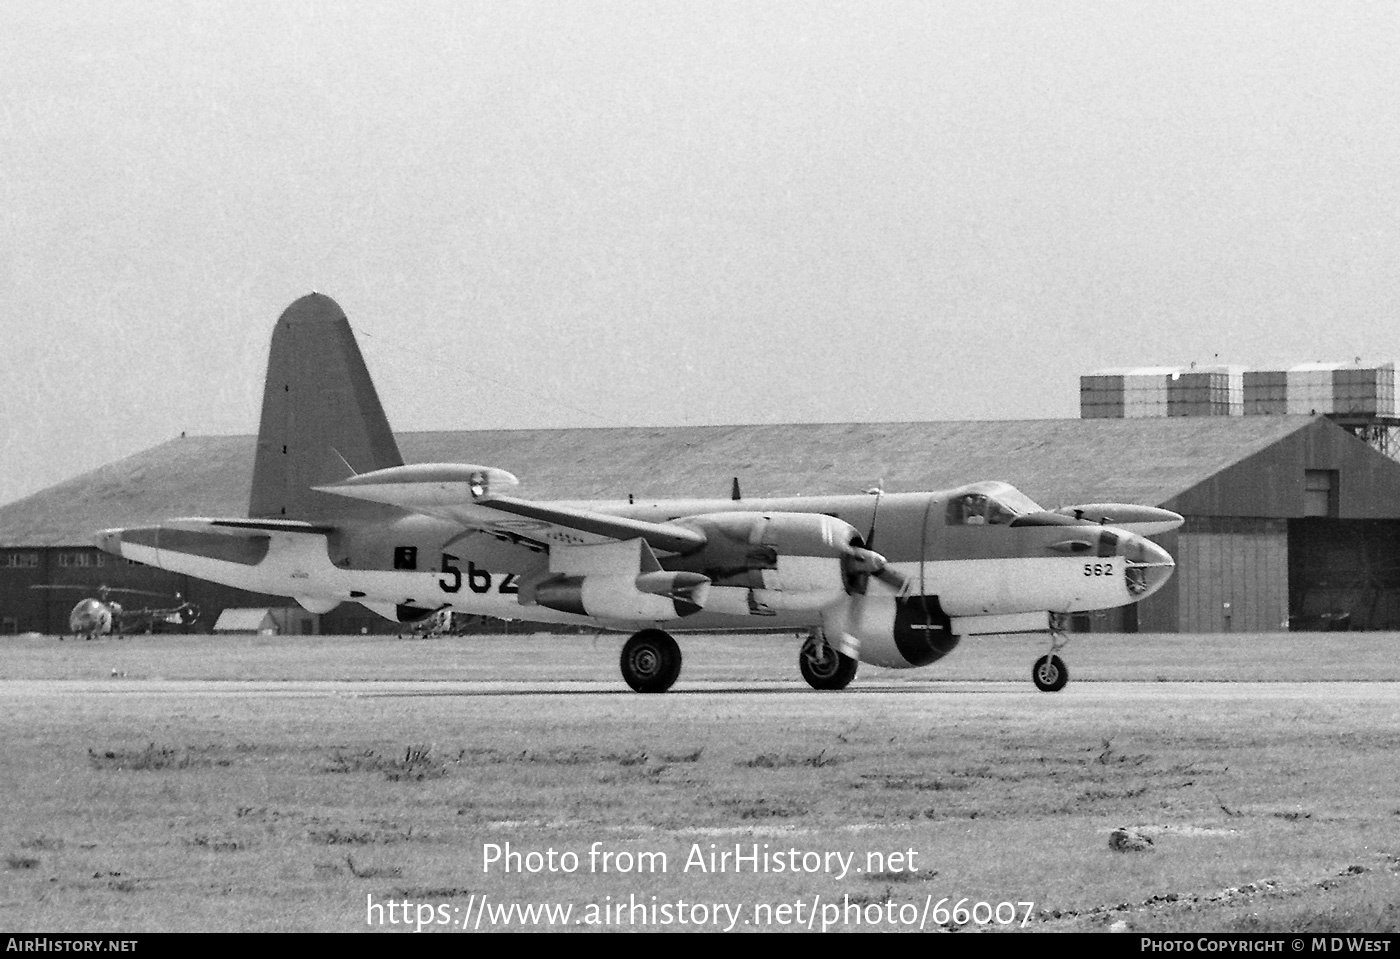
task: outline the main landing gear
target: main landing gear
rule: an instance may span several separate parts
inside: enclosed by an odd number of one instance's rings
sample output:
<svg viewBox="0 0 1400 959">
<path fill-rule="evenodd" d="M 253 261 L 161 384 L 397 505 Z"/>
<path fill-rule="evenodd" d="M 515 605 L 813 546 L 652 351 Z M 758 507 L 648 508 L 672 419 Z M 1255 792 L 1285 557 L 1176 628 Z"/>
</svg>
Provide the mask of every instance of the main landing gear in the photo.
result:
<svg viewBox="0 0 1400 959">
<path fill-rule="evenodd" d="M 859 662 L 831 647 L 820 633 L 814 632 L 804 641 L 799 654 L 799 669 L 804 679 L 812 688 L 820 690 L 842 690 L 855 678 Z"/>
<path fill-rule="evenodd" d="M 633 690 L 643 693 L 661 693 L 669 689 L 679 676 L 682 664 L 682 656 L 679 646 L 671 635 L 659 629 L 647 629 L 634 634 L 626 643 L 621 651 L 620 666 L 623 678 Z"/>
<path fill-rule="evenodd" d="M 1037 660 L 1033 666 L 1032 675 L 1033 680 L 1038 689 L 1045 692 L 1056 692 L 1064 688 L 1069 679 L 1069 673 L 1063 661 L 1056 653 L 1067 644 L 1068 639 L 1059 622 L 1057 617 L 1052 614 L 1050 625 L 1051 647 L 1050 652 Z"/>
</svg>

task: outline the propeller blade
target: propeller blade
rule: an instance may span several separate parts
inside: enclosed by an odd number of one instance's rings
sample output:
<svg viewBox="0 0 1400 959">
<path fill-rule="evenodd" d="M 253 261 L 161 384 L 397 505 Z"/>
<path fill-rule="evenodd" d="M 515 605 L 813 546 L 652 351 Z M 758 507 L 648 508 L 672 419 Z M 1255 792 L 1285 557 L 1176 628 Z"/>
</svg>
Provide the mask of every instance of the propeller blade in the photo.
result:
<svg viewBox="0 0 1400 959">
<path fill-rule="evenodd" d="M 876 578 L 888 585 L 901 594 L 908 593 L 910 586 L 910 582 L 905 576 L 887 565 L 875 574 Z"/>
<path fill-rule="evenodd" d="M 847 551 L 847 568 L 854 587 L 851 592 L 862 595 L 865 591 L 865 578 L 874 577 L 899 592 L 904 593 L 909 587 L 908 579 L 890 566 L 886 558 L 873 550 L 855 546 L 850 546 Z"/>
</svg>

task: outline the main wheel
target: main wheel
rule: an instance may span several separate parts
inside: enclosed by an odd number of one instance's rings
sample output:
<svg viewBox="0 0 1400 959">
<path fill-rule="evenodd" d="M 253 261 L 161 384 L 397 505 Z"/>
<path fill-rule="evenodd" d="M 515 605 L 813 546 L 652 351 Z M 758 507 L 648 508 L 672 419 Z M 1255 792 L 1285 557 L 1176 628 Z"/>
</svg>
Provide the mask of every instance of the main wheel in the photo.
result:
<svg viewBox="0 0 1400 959">
<path fill-rule="evenodd" d="M 1061 690 L 1068 682 L 1069 676 L 1067 668 L 1062 660 L 1057 655 L 1045 655 L 1035 662 L 1032 673 L 1033 680 L 1038 689 L 1047 692 L 1053 692 Z"/>
<path fill-rule="evenodd" d="M 808 637 L 801 648 L 799 655 L 799 668 L 804 679 L 812 688 L 820 690 L 843 690 L 854 679 L 859 665 L 858 661 L 841 653 L 824 643 L 820 643 L 813 637 Z"/>
<path fill-rule="evenodd" d="M 679 676 L 682 664 L 682 656 L 678 645 L 672 636 L 662 630 L 648 629 L 634 634 L 623 647 L 620 659 L 620 666 L 623 678 L 633 690 L 643 693 L 659 693 L 668 690 Z"/>
</svg>

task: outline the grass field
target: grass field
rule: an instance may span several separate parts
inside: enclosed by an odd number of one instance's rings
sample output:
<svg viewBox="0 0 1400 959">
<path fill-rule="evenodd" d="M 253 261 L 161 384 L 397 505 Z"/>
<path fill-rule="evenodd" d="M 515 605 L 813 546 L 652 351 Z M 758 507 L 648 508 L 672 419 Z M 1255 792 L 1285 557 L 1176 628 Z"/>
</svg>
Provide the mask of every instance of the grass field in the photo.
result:
<svg viewBox="0 0 1400 959">
<path fill-rule="evenodd" d="M 702 929 L 1061 929 L 1362 931 L 1400 928 L 1400 637 L 1378 633 L 1215 637 L 1076 637 L 1065 652 L 1075 679 L 1062 694 L 1038 694 L 1028 680 L 1039 645 L 1026 639 L 982 640 L 923 671 L 866 670 L 845 693 L 813 693 L 796 679 L 794 638 L 682 638 L 688 665 L 672 694 L 639 697 L 616 677 L 617 637 L 444 638 L 440 639 L 143 637 L 85 643 L 8 639 L 0 648 L 0 858 L 0 927 L 16 931 L 356 930 L 556 927 Z M 1119 827 L 1152 841 L 1147 851 L 1115 852 L 1109 841 Z M 568 918 L 497 913 L 513 904 L 573 908 Z M 944 914 L 966 898 L 976 920 L 960 925 Z"/>
</svg>

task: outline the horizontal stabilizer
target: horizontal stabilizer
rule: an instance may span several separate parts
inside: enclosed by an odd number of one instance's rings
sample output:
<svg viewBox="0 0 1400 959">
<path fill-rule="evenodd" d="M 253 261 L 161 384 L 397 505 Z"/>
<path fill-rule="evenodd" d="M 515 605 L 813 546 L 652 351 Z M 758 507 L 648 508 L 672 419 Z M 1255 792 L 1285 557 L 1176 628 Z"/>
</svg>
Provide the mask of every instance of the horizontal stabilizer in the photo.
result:
<svg viewBox="0 0 1400 959">
<path fill-rule="evenodd" d="M 298 521 L 188 517 L 168 520 L 156 526 L 101 530 L 94 537 L 99 548 L 111 554 L 154 564 L 157 556 L 139 550 L 153 550 L 180 553 L 248 566 L 256 566 L 266 557 L 274 534 L 324 537 L 335 530 L 331 527 Z"/>
</svg>

